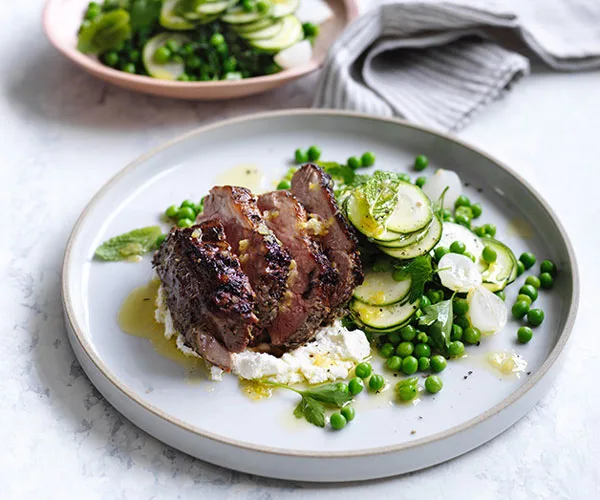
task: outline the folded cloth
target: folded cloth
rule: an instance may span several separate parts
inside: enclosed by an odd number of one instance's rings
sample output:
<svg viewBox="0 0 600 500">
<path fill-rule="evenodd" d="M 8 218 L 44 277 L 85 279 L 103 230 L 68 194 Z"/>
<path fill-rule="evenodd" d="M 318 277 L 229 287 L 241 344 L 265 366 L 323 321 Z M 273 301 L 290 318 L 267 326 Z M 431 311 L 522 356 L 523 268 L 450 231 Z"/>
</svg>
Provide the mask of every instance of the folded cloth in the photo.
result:
<svg viewBox="0 0 600 500">
<path fill-rule="evenodd" d="M 371 10 L 352 23 L 330 49 L 318 86 L 314 106 L 319 107 L 348 109 L 385 116 L 399 116 L 421 124 L 445 131 L 456 131 L 465 126 L 473 115 L 488 103 L 498 98 L 520 77 L 529 72 L 529 60 L 517 52 L 501 45 L 501 40 L 510 36 L 555 70 L 574 71 L 600 68 L 600 0 L 465 0 L 429 1 L 393 0 Z"/>
</svg>

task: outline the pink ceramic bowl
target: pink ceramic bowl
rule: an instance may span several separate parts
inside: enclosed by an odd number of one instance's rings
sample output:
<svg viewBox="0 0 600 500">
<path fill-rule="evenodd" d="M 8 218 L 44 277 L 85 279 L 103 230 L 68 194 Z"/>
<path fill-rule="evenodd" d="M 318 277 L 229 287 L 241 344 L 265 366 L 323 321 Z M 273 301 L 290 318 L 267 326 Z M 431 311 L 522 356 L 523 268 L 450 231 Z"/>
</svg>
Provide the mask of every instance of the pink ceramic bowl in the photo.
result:
<svg viewBox="0 0 600 500">
<path fill-rule="evenodd" d="M 80 53 L 76 48 L 76 35 L 88 0 L 48 0 L 43 13 L 43 27 L 46 35 L 53 46 L 75 63 L 90 73 L 101 79 L 119 86 L 140 92 L 171 98 L 201 100 L 217 100 L 235 98 L 260 93 L 278 87 L 318 69 L 323 62 L 328 49 L 339 34 L 358 14 L 357 0 L 327 0 L 335 14 L 334 18 L 323 24 L 313 52 L 313 60 L 308 64 L 276 74 L 233 81 L 191 82 L 165 81 L 145 76 L 133 75 L 107 67 L 99 62 L 96 58 Z"/>
</svg>

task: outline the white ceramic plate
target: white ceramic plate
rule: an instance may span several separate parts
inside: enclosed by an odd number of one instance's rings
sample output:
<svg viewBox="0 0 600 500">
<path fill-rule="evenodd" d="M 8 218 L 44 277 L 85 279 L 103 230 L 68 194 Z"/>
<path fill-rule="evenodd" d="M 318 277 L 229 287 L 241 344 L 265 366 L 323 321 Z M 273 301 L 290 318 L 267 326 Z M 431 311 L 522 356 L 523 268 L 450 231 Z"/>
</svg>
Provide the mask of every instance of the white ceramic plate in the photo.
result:
<svg viewBox="0 0 600 500">
<path fill-rule="evenodd" d="M 71 343 L 80 362 L 95 385 L 114 406 L 137 425 L 164 442 L 207 461 L 254 474 L 298 480 L 323 481 L 359 480 L 394 475 L 448 460 L 486 442 L 507 428 L 533 407 L 548 386 L 572 327 L 578 303 L 578 280 L 573 251 L 562 228 L 550 208 L 528 184 L 503 165 L 457 140 L 401 121 L 330 111 L 301 110 L 255 115 L 204 127 L 154 150 L 131 164 L 101 189 L 80 217 L 69 241 L 64 263 L 63 296 Z M 376 152 L 378 168 L 412 172 L 410 166 L 416 154 L 427 154 L 432 165 L 425 174 L 432 174 L 435 166 L 453 169 L 469 184 L 465 192 L 484 206 L 483 221 L 496 223 L 499 237 L 519 253 L 526 250 L 557 262 L 561 272 L 553 291 L 541 293 L 537 305 L 545 310 L 547 318 L 528 345 L 515 344 L 516 321 L 511 320 L 503 332 L 468 350 L 469 358 L 454 362 L 443 372 L 444 388 L 436 397 L 423 396 L 417 404 L 392 404 L 389 395 L 358 395 L 356 419 L 341 432 L 323 430 L 292 418 L 294 395 L 280 392 L 268 400 L 254 401 L 241 394 L 236 377 L 216 383 L 205 380 L 190 384 L 180 366 L 158 355 L 147 340 L 125 335 L 115 321 L 120 306 L 132 289 L 147 282 L 152 276 L 149 256 L 140 263 L 102 263 L 91 260 L 95 248 L 105 239 L 137 227 L 154 224 L 166 206 L 186 198 L 199 199 L 217 180 L 218 174 L 240 164 L 252 162 L 264 170 L 272 183 L 287 169 L 294 149 L 319 143 L 325 159 L 340 160 L 368 150 Z M 528 373 L 520 378 L 503 378 L 485 363 L 487 352 L 514 349 L 528 362 Z M 515 228 L 515 220 L 528 227 L 531 233 L 524 238 Z M 506 302 L 512 304 L 520 284 L 510 286 Z M 386 379 L 396 381 L 387 371 Z"/>
</svg>

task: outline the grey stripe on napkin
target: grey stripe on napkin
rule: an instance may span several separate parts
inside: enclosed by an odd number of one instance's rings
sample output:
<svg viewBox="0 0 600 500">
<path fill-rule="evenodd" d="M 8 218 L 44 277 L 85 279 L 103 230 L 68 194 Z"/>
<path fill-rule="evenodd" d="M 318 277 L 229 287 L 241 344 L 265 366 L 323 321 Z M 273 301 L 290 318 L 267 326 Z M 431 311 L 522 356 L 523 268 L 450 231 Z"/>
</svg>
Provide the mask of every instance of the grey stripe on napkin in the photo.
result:
<svg viewBox="0 0 600 500">
<path fill-rule="evenodd" d="M 318 107 L 350 109 L 385 116 L 399 116 L 437 129 L 455 131 L 463 127 L 477 111 L 503 94 L 515 80 L 529 72 L 529 61 L 523 55 L 503 47 L 497 40 L 498 34 L 515 34 L 548 65 L 558 70 L 581 70 L 600 67 L 600 0 L 504 0 L 500 3 L 492 0 L 426 1 L 395 0 L 370 11 L 351 24 L 331 48 L 318 86 L 314 105 Z"/>
</svg>

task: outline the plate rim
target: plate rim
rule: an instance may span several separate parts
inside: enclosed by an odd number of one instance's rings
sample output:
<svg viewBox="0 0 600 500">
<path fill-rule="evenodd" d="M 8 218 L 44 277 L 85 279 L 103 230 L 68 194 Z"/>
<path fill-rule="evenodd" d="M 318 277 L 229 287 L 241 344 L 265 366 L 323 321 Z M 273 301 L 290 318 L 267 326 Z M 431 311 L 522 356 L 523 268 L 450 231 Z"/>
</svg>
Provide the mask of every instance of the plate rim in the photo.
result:
<svg viewBox="0 0 600 500">
<path fill-rule="evenodd" d="M 575 252 L 561 221 L 549 205 L 531 185 L 515 171 L 489 154 L 451 135 L 395 117 L 383 117 L 350 111 L 306 108 L 260 112 L 213 122 L 194 129 L 165 142 L 136 158 L 104 183 L 87 204 L 77 219 L 68 239 L 62 265 L 61 294 L 66 320 L 73 334 L 69 338 L 75 338 L 82 350 L 104 377 L 123 395 L 156 417 L 183 430 L 218 443 L 256 452 L 282 456 L 318 458 L 341 458 L 374 456 L 414 449 L 449 438 L 487 421 L 520 400 L 545 377 L 558 360 L 571 335 L 580 302 L 580 281 Z M 89 213 L 115 184 L 122 178 L 154 156 L 178 143 L 213 130 L 241 123 L 273 118 L 301 116 L 303 115 L 367 119 L 409 128 L 430 134 L 457 144 L 478 154 L 502 169 L 522 184 L 551 217 L 565 243 L 572 272 L 573 291 L 565 325 L 557 340 L 556 344 L 538 370 L 520 387 L 493 407 L 461 424 L 431 435 L 408 442 L 353 451 L 326 451 L 285 449 L 253 444 L 203 430 L 167 414 L 161 409 L 144 401 L 114 375 L 92 348 L 75 318 L 69 286 L 70 273 L 69 264 L 74 244 Z"/>
<path fill-rule="evenodd" d="M 65 57 L 93 74 L 108 76 L 120 81 L 132 84 L 139 84 L 159 89 L 179 90 L 226 88 L 243 87 L 252 84 L 259 85 L 286 81 L 290 79 L 295 79 L 308 74 L 316 70 L 324 64 L 326 55 L 320 60 L 313 60 L 299 67 L 284 70 L 274 74 L 259 76 L 237 80 L 223 80 L 203 82 L 187 82 L 164 80 L 143 75 L 131 74 L 103 65 L 89 56 L 78 51 L 76 47 L 69 46 L 61 42 L 55 35 L 55 30 L 50 29 L 50 12 L 60 0 L 46 0 L 42 15 L 42 25 L 44 34 L 52 46 Z M 339 0 L 344 6 L 346 14 L 346 21 L 344 25 L 344 29 L 352 23 L 359 15 L 359 9 L 357 0 Z"/>
</svg>

